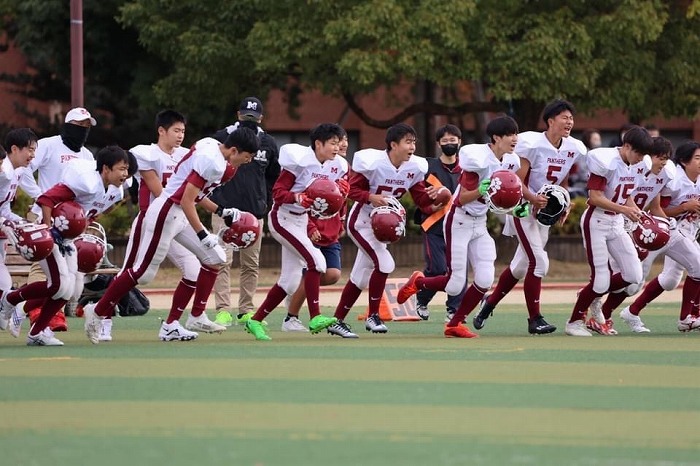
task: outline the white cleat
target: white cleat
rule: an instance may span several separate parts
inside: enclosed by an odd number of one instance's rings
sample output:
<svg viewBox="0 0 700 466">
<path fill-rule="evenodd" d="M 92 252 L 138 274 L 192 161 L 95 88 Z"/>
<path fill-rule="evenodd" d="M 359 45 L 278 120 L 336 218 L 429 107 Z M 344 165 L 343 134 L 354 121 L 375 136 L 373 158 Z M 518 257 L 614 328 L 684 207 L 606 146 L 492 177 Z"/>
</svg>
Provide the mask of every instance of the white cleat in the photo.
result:
<svg viewBox="0 0 700 466">
<path fill-rule="evenodd" d="M 327 328 L 327 332 L 332 335 L 336 335 L 345 338 L 355 339 L 358 338 L 358 335 L 352 332 L 350 326 L 340 319 L 339 321 L 332 325 Z"/>
<path fill-rule="evenodd" d="M 85 322 L 84 327 L 86 335 L 92 344 L 99 344 L 99 337 L 102 327 L 102 322 L 103 318 L 95 313 L 96 303 L 90 303 L 84 306 L 84 316 Z"/>
<path fill-rule="evenodd" d="M 375 333 L 387 333 L 388 329 L 384 323 L 380 318 L 378 314 L 373 314 L 367 318 L 365 322 L 365 326 L 366 330 Z"/>
<path fill-rule="evenodd" d="M 289 317 L 288 319 L 284 320 L 281 326 L 281 330 L 285 332 L 310 332 L 302 323 L 297 317 Z"/>
<path fill-rule="evenodd" d="M 687 332 L 695 330 L 700 328 L 700 318 L 693 317 L 692 315 L 688 315 L 685 319 L 678 321 L 678 330 L 681 332 Z"/>
<path fill-rule="evenodd" d="M 102 342 L 103 341 L 112 341 L 112 333 L 111 335 L 112 327 L 112 323 L 113 323 L 112 319 L 103 319 L 101 322 L 101 327 L 98 339 Z"/>
<path fill-rule="evenodd" d="M 17 311 L 17 307 L 7 301 L 7 296 L 9 293 L 9 291 L 3 293 L 0 299 L 0 330 L 7 330 L 13 315 Z"/>
<path fill-rule="evenodd" d="M 18 338 L 21 333 L 22 324 L 26 317 L 26 315 L 23 310 L 21 310 L 17 307 L 16 307 L 9 321 L 7 330 L 14 338 Z"/>
<path fill-rule="evenodd" d="M 185 329 L 178 321 L 174 321 L 170 324 L 168 324 L 163 320 L 159 333 L 159 339 L 163 341 L 188 341 L 196 339 L 198 337 L 198 333 Z"/>
<path fill-rule="evenodd" d="M 48 326 L 37 335 L 28 334 L 26 342 L 27 346 L 62 346 L 65 344 L 60 340 L 54 337 L 54 333 Z"/>
<path fill-rule="evenodd" d="M 606 324 L 606 320 L 603 313 L 602 308 L 603 304 L 602 297 L 596 297 L 591 303 L 589 307 L 590 317 L 595 320 L 599 324 L 604 325 Z"/>
<path fill-rule="evenodd" d="M 196 317 L 189 315 L 184 328 L 193 332 L 214 333 L 221 333 L 228 329 L 224 326 L 211 321 L 210 320 L 205 312 Z"/>
<path fill-rule="evenodd" d="M 586 323 L 582 320 L 578 320 L 573 322 L 567 322 L 565 326 L 565 334 L 572 336 L 581 336 L 583 337 L 588 336 L 592 336 L 592 334 L 586 327 Z"/>
<path fill-rule="evenodd" d="M 632 332 L 637 333 L 651 333 L 650 329 L 646 328 L 640 317 L 631 313 L 627 305 L 620 313 L 620 317 L 629 327 Z"/>
</svg>

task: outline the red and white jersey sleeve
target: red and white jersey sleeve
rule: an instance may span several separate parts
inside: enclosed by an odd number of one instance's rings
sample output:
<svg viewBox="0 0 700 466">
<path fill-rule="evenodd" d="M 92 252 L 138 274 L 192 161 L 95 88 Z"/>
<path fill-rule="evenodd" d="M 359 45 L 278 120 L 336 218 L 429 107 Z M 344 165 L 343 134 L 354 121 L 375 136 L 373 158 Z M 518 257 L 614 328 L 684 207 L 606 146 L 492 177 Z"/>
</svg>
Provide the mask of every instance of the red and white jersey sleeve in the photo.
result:
<svg viewBox="0 0 700 466">
<path fill-rule="evenodd" d="M 627 165 L 622 159 L 618 148 L 598 148 L 589 152 L 587 158 L 590 175 L 588 186 L 590 190 L 602 191 L 606 198 L 622 206 L 633 192 L 637 182 L 649 171 L 644 161 L 634 165 Z"/>
<path fill-rule="evenodd" d="M 472 144 L 461 147 L 459 154 L 459 165 L 462 170 L 461 180 L 455 195 L 457 199 L 462 189 L 467 189 L 464 185 L 463 180 L 467 179 L 471 190 L 477 189 L 481 181 L 490 178 L 493 172 L 500 170 L 508 170 L 516 173 L 520 168 L 520 157 L 514 153 L 505 153 L 500 161 L 490 148 L 488 144 Z M 480 197 L 475 200 L 459 207 L 472 216 L 481 216 L 486 215 L 488 209 L 482 197 Z"/>
<path fill-rule="evenodd" d="M 228 165 L 221 153 L 218 141 L 212 138 L 204 138 L 197 143 L 177 165 L 174 172 L 167 182 L 162 194 L 171 199 L 174 203 L 179 205 L 188 182 L 201 189 L 197 201 L 207 196 L 211 191 L 221 183 Z"/>
<path fill-rule="evenodd" d="M 160 180 L 163 187 L 167 186 L 167 181 L 173 173 L 177 165 L 187 154 L 189 150 L 183 147 L 176 147 L 171 155 L 161 150 L 157 144 L 151 144 L 149 145 L 137 145 L 129 151 L 136 157 L 138 163 L 139 171 L 135 174 L 135 178 L 140 182 L 141 178 L 140 172 L 150 170 L 154 171 Z M 153 201 L 155 197 L 144 182 L 139 184 L 139 206 L 144 210 Z"/>
<path fill-rule="evenodd" d="M 695 199 L 700 199 L 700 184 L 697 179 L 696 182 L 691 181 L 686 174 L 684 168 L 678 164 L 675 169 L 675 176 L 662 192 L 662 196 L 670 197 L 669 207 L 676 207 L 687 201 Z M 700 219 L 697 214 L 685 212 L 676 217 L 679 221 L 683 220 L 695 226 Z"/>
<path fill-rule="evenodd" d="M 0 162 L 0 217 L 13 221 L 17 221 L 22 220 L 22 217 L 16 214 L 11 211 L 11 204 L 15 197 L 21 175 L 24 168 L 15 169 L 7 156 Z"/>
<path fill-rule="evenodd" d="M 515 152 L 521 157 L 529 161 L 530 165 L 530 170 L 527 180 L 529 189 L 536 193 L 544 184 L 552 184 L 559 185 L 568 178 L 568 174 L 576 161 L 587 153 L 585 145 L 580 141 L 572 137 L 564 137 L 559 148 L 555 148 L 546 137 L 544 132 L 527 131 L 519 134 Z"/>
<path fill-rule="evenodd" d="M 355 153 L 352 166 L 353 171 L 362 175 L 369 180 L 369 193 L 374 194 L 382 194 L 400 199 L 411 187 L 423 181 L 428 171 L 428 163 L 424 158 L 414 155 L 397 168 L 392 164 L 386 151 L 374 149 L 365 149 Z"/>
<path fill-rule="evenodd" d="M 650 173 L 646 176 L 641 175 L 637 175 L 634 191 L 631 195 L 636 206 L 644 211 L 651 203 L 653 199 L 662 193 L 666 187 L 675 177 L 675 164 L 669 159 L 658 175 Z"/>
<path fill-rule="evenodd" d="M 118 187 L 111 187 L 115 189 L 105 189 L 102 178 L 96 169 L 96 162 L 87 160 L 74 160 L 66 165 L 64 172 L 64 179 L 61 183 L 71 190 L 75 197 L 74 201 L 81 205 L 89 219 L 95 217 L 109 208 L 114 204 L 123 198 L 123 191 Z"/>
</svg>

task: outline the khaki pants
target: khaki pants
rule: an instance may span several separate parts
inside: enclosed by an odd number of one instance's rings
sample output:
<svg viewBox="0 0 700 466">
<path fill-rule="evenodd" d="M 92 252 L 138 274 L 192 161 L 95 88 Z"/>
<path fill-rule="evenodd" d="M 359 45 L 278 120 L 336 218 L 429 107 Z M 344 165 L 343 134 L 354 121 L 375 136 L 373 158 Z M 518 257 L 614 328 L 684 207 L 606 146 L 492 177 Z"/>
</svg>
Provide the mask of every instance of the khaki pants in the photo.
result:
<svg viewBox="0 0 700 466">
<path fill-rule="evenodd" d="M 253 297 L 257 289 L 259 265 L 259 255 L 261 247 L 261 238 L 255 244 L 248 248 L 239 250 L 240 270 L 238 309 L 240 314 L 255 311 L 255 307 L 253 303 Z M 227 261 L 225 266 L 220 269 L 215 284 L 214 289 L 215 305 L 217 310 L 226 309 L 231 309 L 230 270 L 234 251 L 230 248 L 225 248 Z M 225 226 L 223 221 L 218 215 L 212 214 L 212 231 L 215 233 Z"/>
</svg>

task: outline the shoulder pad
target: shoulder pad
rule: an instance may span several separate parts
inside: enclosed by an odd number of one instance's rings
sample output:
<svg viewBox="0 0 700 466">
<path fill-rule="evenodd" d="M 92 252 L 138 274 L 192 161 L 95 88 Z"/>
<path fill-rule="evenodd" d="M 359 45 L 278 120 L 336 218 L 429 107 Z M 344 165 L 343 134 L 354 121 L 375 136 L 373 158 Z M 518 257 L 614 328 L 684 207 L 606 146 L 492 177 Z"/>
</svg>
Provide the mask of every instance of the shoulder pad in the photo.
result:
<svg viewBox="0 0 700 466">
<path fill-rule="evenodd" d="M 615 157 L 619 156 L 619 153 L 616 148 L 598 148 L 588 152 L 587 159 L 587 165 L 591 173 L 605 177 L 612 168 Z"/>
<path fill-rule="evenodd" d="M 427 160 L 423 157 L 415 155 L 412 155 L 409 159 L 409 163 L 414 164 L 418 169 L 421 173 L 423 177 L 427 174 L 428 170 L 428 164 Z"/>
<path fill-rule="evenodd" d="M 307 166 L 309 162 L 309 157 L 313 152 L 309 146 L 304 146 L 294 143 L 284 145 L 280 148 L 279 161 L 280 166 L 288 170 L 297 175 L 298 169 Z"/>
<path fill-rule="evenodd" d="M 385 151 L 376 149 L 364 149 L 355 153 L 353 158 L 352 167 L 353 171 L 358 173 L 367 174 L 371 173 L 379 163 L 388 157 Z"/>
<path fill-rule="evenodd" d="M 487 144 L 470 144 L 462 147 L 459 152 L 459 165 L 462 170 L 470 172 L 477 172 L 487 167 L 487 161 L 490 156 L 490 150 Z"/>
</svg>

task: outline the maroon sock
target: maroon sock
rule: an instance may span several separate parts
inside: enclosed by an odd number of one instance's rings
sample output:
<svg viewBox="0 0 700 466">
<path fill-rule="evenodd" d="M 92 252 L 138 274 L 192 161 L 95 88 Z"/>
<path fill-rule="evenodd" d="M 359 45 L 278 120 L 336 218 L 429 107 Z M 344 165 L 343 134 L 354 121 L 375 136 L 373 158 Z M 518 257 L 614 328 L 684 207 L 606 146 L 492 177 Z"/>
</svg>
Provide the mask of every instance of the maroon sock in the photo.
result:
<svg viewBox="0 0 700 466">
<path fill-rule="evenodd" d="M 629 307 L 630 314 L 639 315 L 644 308 L 657 297 L 661 295 L 664 290 L 659 283 L 658 277 L 651 280 L 644 288 L 642 292 Z"/>
<path fill-rule="evenodd" d="M 65 304 L 67 300 L 58 300 L 48 299 L 42 306 L 39 316 L 30 330 L 30 335 L 35 336 L 37 335 L 46 328 L 53 317 Z"/>
<path fill-rule="evenodd" d="M 419 278 L 416 282 L 419 289 L 424 289 L 436 291 L 444 291 L 445 288 L 449 279 L 449 275 L 439 275 L 439 276 Z"/>
<path fill-rule="evenodd" d="M 569 322 L 573 322 L 579 320 L 583 320 L 586 312 L 588 308 L 594 299 L 600 295 L 594 292 L 592 283 L 588 283 L 580 292 L 578 298 L 576 302 L 570 318 Z"/>
<path fill-rule="evenodd" d="M 310 319 L 320 314 L 319 298 L 320 292 L 321 273 L 315 270 L 307 270 L 304 276 L 304 289 L 305 290 Z"/>
<path fill-rule="evenodd" d="M 686 277 L 682 293 L 682 300 L 680 316 L 680 320 L 684 320 L 687 316 L 691 314 L 700 289 L 700 280 L 689 277 Z"/>
<path fill-rule="evenodd" d="M 338 320 L 344 320 L 361 294 L 362 290 L 349 280 L 348 280 L 341 294 L 340 300 L 336 308 L 334 315 Z"/>
<path fill-rule="evenodd" d="M 252 318 L 251 319 L 262 322 L 267 316 L 270 313 L 284 300 L 287 294 L 278 284 L 275 284 L 268 293 L 265 299 Z"/>
<path fill-rule="evenodd" d="M 369 286 L 369 299 L 368 316 L 378 314 L 380 309 L 381 299 L 385 290 L 385 286 L 388 274 L 379 272 L 378 270 L 374 270 L 370 277 Z"/>
<path fill-rule="evenodd" d="M 622 290 L 627 287 L 630 283 L 623 279 L 621 273 L 617 273 L 612 275 L 608 292 L 614 292 Z"/>
<path fill-rule="evenodd" d="M 524 295 L 530 320 L 541 316 L 540 306 L 541 284 L 542 278 L 536 276 L 531 272 L 527 272 L 524 282 Z M 503 297 L 510 289 L 502 295 Z M 494 292 L 492 295 L 497 293 Z"/>
<path fill-rule="evenodd" d="M 693 309 L 691 313 L 693 316 L 698 317 L 700 316 L 700 294 L 699 294 L 695 297 L 693 305 Z"/>
<path fill-rule="evenodd" d="M 47 300 L 49 298 L 40 298 L 36 297 L 38 298 L 32 298 L 25 301 L 24 309 L 28 312 L 34 309 L 41 308 Z"/>
<path fill-rule="evenodd" d="M 48 298 L 49 292 L 48 283 L 44 280 L 39 282 L 34 282 L 26 285 L 14 291 L 10 292 L 7 296 L 7 301 L 11 304 L 16 306 L 20 303 L 29 299 L 36 300 L 40 300 L 39 305 L 43 304 L 44 299 Z M 26 308 L 30 310 L 34 308 Z"/>
<path fill-rule="evenodd" d="M 624 291 L 617 293 L 610 292 L 602 307 L 602 311 L 605 318 L 607 320 L 611 319 L 612 313 L 614 310 L 618 308 L 627 297 L 627 295 Z"/>
<path fill-rule="evenodd" d="M 459 307 L 454 314 L 447 326 L 452 327 L 458 326 L 464 319 L 480 302 L 487 290 L 482 289 L 474 284 L 471 284 L 465 293 Z"/>
<path fill-rule="evenodd" d="M 174 291 L 172 305 L 166 320 L 167 325 L 175 321 L 179 320 L 193 295 L 195 291 L 196 282 L 186 279 L 183 277 Z"/>
<path fill-rule="evenodd" d="M 192 317 L 198 317 L 205 311 L 209 297 L 210 296 L 218 274 L 218 269 L 213 268 L 202 264 L 196 283 L 196 286 L 191 313 Z"/>
<path fill-rule="evenodd" d="M 486 303 L 495 307 L 514 287 L 518 283 L 518 279 L 513 276 L 511 269 L 508 266 L 501 274 L 497 284 L 493 291 L 486 300 Z M 539 304 L 539 291 L 537 295 Z M 527 275 L 525 286 L 527 287 Z"/>
<path fill-rule="evenodd" d="M 136 286 L 137 282 L 132 276 L 131 270 L 127 269 L 126 271 L 118 276 L 111 282 L 103 296 L 99 300 L 95 308 L 95 313 L 100 316 L 104 317 L 112 315 L 113 310 L 119 301 L 132 289 Z"/>
</svg>

